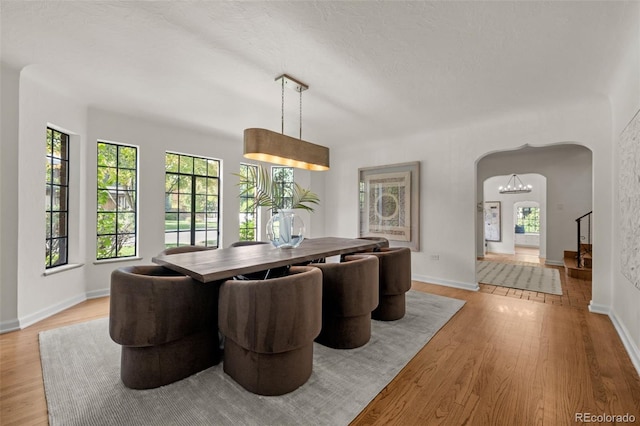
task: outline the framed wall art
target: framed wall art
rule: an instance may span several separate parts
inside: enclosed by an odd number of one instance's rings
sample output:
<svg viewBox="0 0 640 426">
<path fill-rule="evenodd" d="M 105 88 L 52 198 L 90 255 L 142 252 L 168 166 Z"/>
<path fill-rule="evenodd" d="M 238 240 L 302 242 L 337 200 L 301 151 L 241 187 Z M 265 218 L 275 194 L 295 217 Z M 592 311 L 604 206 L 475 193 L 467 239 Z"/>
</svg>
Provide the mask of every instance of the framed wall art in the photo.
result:
<svg viewBox="0 0 640 426">
<path fill-rule="evenodd" d="M 419 251 L 419 202 L 420 162 L 413 162 L 375 167 L 359 168 L 359 237 L 383 237 L 389 240 L 391 246 L 401 246 L 408 247 L 415 251 Z"/>
<path fill-rule="evenodd" d="M 501 241 L 501 205 L 499 201 L 486 201 L 484 204 L 484 237 L 486 241 L 490 241 L 497 242 Z"/>
</svg>

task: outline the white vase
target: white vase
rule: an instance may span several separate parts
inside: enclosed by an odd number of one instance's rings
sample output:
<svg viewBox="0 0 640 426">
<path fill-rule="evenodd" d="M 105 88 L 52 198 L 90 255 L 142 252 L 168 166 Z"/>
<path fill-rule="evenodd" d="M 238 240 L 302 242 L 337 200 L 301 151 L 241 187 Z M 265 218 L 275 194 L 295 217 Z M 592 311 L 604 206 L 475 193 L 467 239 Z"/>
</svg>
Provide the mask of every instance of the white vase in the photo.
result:
<svg viewBox="0 0 640 426">
<path fill-rule="evenodd" d="M 266 229 L 267 236 L 273 245 L 278 248 L 294 248 L 299 246 L 304 239 L 305 226 L 301 218 L 289 209 L 283 209 L 271 217 L 267 224 Z"/>
</svg>

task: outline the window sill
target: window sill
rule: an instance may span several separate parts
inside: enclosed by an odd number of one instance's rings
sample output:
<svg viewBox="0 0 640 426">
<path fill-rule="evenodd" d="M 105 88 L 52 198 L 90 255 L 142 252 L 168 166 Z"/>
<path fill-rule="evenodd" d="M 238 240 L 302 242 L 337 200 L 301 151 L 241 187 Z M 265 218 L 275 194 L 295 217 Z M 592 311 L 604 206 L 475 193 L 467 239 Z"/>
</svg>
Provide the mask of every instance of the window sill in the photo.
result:
<svg viewBox="0 0 640 426">
<path fill-rule="evenodd" d="M 43 276 L 47 276 L 59 273 L 78 268 L 79 268 L 85 265 L 83 264 L 66 264 L 68 265 L 64 265 L 57 267 L 45 270 L 43 274 Z"/>
<path fill-rule="evenodd" d="M 114 263 L 142 260 L 144 258 L 137 256 L 133 257 L 119 258 L 117 258 L 98 260 L 94 261 L 93 264 L 96 265 Z"/>
</svg>

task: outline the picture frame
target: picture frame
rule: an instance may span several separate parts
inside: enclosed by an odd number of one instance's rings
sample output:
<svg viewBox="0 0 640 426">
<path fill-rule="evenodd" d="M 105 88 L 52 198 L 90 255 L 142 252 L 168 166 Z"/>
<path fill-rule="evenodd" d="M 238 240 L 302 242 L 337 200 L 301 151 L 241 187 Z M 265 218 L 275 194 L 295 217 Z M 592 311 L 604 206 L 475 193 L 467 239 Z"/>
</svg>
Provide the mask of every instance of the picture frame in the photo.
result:
<svg viewBox="0 0 640 426">
<path fill-rule="evenodd" d="M 419 240 L 420 208 L 420 162 L 404 163 L 362 168 L 358 168 L 359 206 L 359 237 L 379 237 L 386 238 L 389 242 L 391 247 L 408 247 L 413 251 L 419 251 L 420 247 Z"/>
<path fill-rule="evenodd" d="M 485 241 L 496 242 L 501 242 L 501 205 L 500 201 L 486 201 L 484 204 L 484 235 Z"/>
</svg>

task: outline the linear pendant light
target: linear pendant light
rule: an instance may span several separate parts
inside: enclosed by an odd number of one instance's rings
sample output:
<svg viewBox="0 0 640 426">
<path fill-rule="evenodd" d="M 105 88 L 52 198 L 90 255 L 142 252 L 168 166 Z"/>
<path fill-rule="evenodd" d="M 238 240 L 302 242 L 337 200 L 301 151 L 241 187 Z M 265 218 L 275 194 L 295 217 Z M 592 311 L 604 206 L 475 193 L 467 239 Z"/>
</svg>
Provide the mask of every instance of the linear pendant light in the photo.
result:
<svg viewBox="0 0 640 426">
<path fill-rule="evenodd" d="M 302 140 L 302 91 L 307 90 L 307 85 L 287 75 L 283 74 L 274 80 L 280 81 L 282 88 L 282 134 L 265 129 L 257 128 L 249 128 L 244 130 L 244 157 L 246 158 L 310 170 L 319 171 L 328 170 L 330 166 L 329 155 L 329 148 Z M 291 88 L 300 93 L 300 138 L 291 137 L 284 134 L 284 86 Z"/>
</svg>

